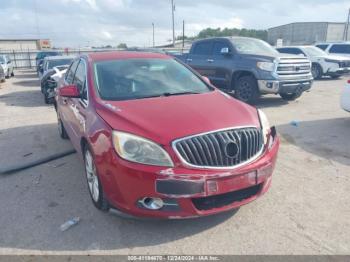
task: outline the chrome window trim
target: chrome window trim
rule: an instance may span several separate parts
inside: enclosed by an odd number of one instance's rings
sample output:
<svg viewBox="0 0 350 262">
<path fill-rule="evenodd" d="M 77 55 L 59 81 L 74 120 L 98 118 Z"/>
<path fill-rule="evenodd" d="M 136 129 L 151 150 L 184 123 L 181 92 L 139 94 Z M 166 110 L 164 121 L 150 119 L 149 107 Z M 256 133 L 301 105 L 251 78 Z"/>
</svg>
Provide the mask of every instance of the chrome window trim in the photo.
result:
<svg viewBox="0 0 350 262">
<path fill-rule="evenodd" d="M 255 128 L 261 131 L 261 127 L 251 126 L 235 126 L 237 127 L 232 127 L 215 130 L 214 131 L 204 132 L 199 134 L 188 136 L 181 138 L 172 141 L 171 146 L 174 151 L 176 155 L 185 166 L 192 168 L 199 169 L 220 170 L 234 170 L 253 162 L 259 158 L 263 154 L 265 147 L 265 146 L 262 142 L 262 146 L 260 150 L 255 156 L 251 158 L 246 161 L 239 164 L 238 165 L 221 167 L 205 166 L 199 166 L 189 163 L 183 158 L 179 152 L 176 147 L 176 144 L 181 141 L 201 136 L 219 132 L 231 130 L 250 128 Z"/>
</svg>

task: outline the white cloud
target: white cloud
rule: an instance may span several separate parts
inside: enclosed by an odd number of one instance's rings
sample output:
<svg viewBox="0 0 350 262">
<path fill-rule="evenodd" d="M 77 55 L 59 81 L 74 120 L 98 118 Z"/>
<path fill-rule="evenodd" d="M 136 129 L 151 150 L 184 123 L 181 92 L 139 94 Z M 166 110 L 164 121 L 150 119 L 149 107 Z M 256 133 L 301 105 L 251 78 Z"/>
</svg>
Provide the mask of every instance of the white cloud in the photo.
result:
<svg viewBox="0 0 350 262">
<path fill-rule="evenodd" d="M 38 37 L 37 32 L 40 31 L 40 37 L 50 38 L 55 46 L 85 46 L 88 42 L 92 45 L 115 45 L 121 42 L 125 42 L 129 45 L 146 46 L 150 45 L 152 41 L 152 23 L 155 23 L 156 35 L 156 44 L 162 44 L 172 37 L 171 26 L 171 15 L 170 0 L 69 0 L 41 1 L 37 1 L 37 19 L 40 30 L 36 30 L 36 18 L 34 6 L 32 1 L 3 1 L 0 10 L 0 17 L 10 17 L 9 21 L 4 19 L 0 34 L 0 38 L 21 38 Z M 345 21 L 346 16 L 349 5 L 348 0 L 331 1 L 327 0 L 267 0 L 252 4 L 251 1 L 241 0 L 203 0 L 199 1 L 175 0 L 176 4 L 175 20 L 176 35 L 180 35 L 182 30 L 182 20 L 186 21 L 186 35 L 191 36 L 195 35 L 201 30 L 208 27 L 217 28 L 223 28 L 227 27 L 264 29 L 286 23 L 301 21 Z"/>
<path fill-rule="evenodd" d="M 102 31 L 102 35 L 105 39 L 109 40 L 113 38 L 113 37 L 111 33 L 107 31 Z"/>
<path fill-rule="evenodd" d="M 243 27 L 244 23 L 242 19 L 237 17 L 235 17 L 233 18 L 227 19 L 223 21 L 224 20 L 218 19 L 216 18 L 207 20 L 206 23 L 190 23 L 188 26 L 194 31 L 199 31 L 206 28 L 210 27 L 211 28 L 236 28 L 240 29 Z"/>
</svg>

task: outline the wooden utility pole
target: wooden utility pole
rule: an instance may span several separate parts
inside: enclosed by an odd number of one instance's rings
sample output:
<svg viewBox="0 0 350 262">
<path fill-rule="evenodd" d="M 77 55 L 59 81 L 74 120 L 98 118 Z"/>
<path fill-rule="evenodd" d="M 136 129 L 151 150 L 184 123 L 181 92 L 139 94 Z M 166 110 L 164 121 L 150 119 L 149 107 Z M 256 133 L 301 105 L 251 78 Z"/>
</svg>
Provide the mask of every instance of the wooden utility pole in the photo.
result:
<svg viewBox="0 0 350 262">
<path fill-rule="evenodd" d="M 185 42 L 185 22 L 183 19 L 183 25 L 182 40 L 182 47 L 184 50 Z"/>
<path fill-rule="evenodd" d="M 154 23 L 152 23 L 153 35 L 153 49 L 155 46 L 155 27 Z"/>
<path fill-rule="evenodd" d="M 350 7 L 349 9 L 347 19 L 347 21 L 345 25 L 344 34 L 343 40 L 346 41 L 348 41 L 349 23 L 350 25 Z"/>
<path fill-rule="evenodd" d="M 172 26 L 173 42 L 173 47 L 175 47 L 175 19 L 174 15 L 175 17 L 174 11 L 175 13 L 175 9 L 174 0 L 171 0 L 172 16 Z"/>
</svg>

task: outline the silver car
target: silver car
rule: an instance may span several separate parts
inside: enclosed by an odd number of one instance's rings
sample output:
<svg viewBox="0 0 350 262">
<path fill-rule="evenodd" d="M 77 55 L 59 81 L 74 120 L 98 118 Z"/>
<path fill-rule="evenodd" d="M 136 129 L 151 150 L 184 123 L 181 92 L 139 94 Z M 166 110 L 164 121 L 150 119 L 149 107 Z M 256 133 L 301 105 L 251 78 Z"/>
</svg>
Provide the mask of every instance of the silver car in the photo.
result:
<svg viewBox="0 0 350 262">
<path fill-rule="evenodd" d="M 14 67 L 12 62 L 8 55 L 0 55 L 0 65 L 2 68 L 5 74 L 6 79 L 7 78 L 11 78 L 9 77 L 14 76 Z"/>
<path fill-rule="evenodd" d="M 4 82 L 5 80 L 5 74 L 3 69 L 1 65 L 0 68 L 0 82 Z"/>
</svg>

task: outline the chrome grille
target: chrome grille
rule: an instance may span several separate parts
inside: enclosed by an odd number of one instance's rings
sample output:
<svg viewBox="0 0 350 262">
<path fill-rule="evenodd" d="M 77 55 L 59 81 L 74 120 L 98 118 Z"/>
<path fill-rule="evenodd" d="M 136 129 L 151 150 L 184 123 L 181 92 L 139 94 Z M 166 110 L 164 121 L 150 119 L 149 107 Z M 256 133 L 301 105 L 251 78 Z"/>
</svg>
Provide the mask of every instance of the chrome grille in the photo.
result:
<svg viewBox="0 0 350 262">
<path fill-rule="evenodd" d="M 339 67 L 341 68 L 345 68 L 350 67 L 350 62 L 339 62 Z"/>
<path fill-rule="evenodd" d="M 306 75 L 310 74 L 311 70 L 311 64 L 309 60 L 305 58 L 301 57 L 282 57 L 281 59 L 280 57 L 277 67 L 277 74 L 281 77 L 291 77 L 301 75 Z"/>
<path fill-rule="evenodd" d="M 234 167 L 249 161 L 258 156 L 261 152 L 263 148 L 263 139 L 261 130 L 253 127 L 246 128 L 223 130 L 215 132 L 198 135 L 178 140 L 174 142 L 174 148 L 183 161 L 187 164 L 197 167 L 222 168 L 229 167 Z M 232 143 L 236 145 L 235 148 L 238 154 L 230 155 L 227 148 L 232 145 Z"/>
</svg>

